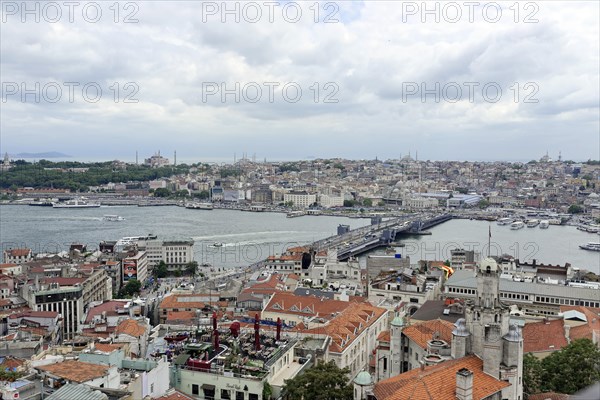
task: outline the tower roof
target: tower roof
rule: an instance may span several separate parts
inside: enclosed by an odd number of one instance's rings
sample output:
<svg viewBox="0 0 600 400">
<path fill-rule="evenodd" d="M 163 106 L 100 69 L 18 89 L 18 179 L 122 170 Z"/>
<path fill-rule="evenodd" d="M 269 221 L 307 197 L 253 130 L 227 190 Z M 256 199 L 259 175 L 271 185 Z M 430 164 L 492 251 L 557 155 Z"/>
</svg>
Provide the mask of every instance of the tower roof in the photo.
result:
<svg viewBox="0 0 600 400">
<path fill-rule="evenodd" d="M 405 326 L 405 324 L 404 320 L 401 316 L 397 316 L 392 320 L 391 325 L 394 326 L 401 327 Z"/>
<path fill-rule="evenodd" d="M 372 384 L 373 382 L 371 375 L 366 371 L 362 371 L 357 374 L 357 375 L 353 381 L 356 384 L 360 386 L 368 386 Z"/>
</svg>

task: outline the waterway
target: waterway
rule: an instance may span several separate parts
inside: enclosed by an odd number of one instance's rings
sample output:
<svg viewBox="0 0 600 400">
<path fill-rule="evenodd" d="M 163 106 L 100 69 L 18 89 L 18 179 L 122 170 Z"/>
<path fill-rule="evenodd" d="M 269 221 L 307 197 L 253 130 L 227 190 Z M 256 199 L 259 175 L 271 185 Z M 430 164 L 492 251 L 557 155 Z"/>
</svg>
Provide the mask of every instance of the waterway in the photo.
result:
<svg viewBox="0 0 600 400">
<path fill-rule="evenodd" d="M 192 237 L 195 241 L 195 260 L 221 267 L 244 266 L 262 260 L 272 254 L 281 253 L 289 247 L 308 243 L 336 234 L 338 224 L 347 224 L 354 228 L 370 224 L 369 219 L 353 219 L 340 217 L 310 216 L 288 218 L 282 213 L 256 213 L 231 210 L 190 210 L 180 207 L 106 207 L 87 209 L 54 209 L 50 207 L 0 206 L 0 246 L 4 249 L 11 247 L 31 247 L 36 253 L 65 251 L 74 242 L 88 244 L 90 249 L 96 249 L 101 240 L 116 240 L 122 237 L 155 234 L 162 238 L 171 237 Z M 600 241 L 600 236 L 580 231 L 571 226 L 551 226 L 547 229 L 525 228 L 516 231 L 507 226 L 499 226 L 494 222 L 467 220 L 452 220 L 430 229 L 433 235 L 401 237 L 400 241 L 406 246 L 395 248 L 402 256 L 410 256 L 412 263 L 421 259 L 434 260 L 450 259 L 450 250 L 457 248 L 473 249 L 484 255 L 492 255 L 509 254 L 521 260 L 563 265 L 568 262 L 574 267 L 600 273 L 600 253 L 579 249 L 578 245 Z M 120 222 L 109 222 L 102 219 L 105 214 L 118 214 L 126 219 Z M 215 243 L 222 243 L 223 247 L 211 247 Z M 490 226 L 492 236 L 488 245 Z"/>
</svg>

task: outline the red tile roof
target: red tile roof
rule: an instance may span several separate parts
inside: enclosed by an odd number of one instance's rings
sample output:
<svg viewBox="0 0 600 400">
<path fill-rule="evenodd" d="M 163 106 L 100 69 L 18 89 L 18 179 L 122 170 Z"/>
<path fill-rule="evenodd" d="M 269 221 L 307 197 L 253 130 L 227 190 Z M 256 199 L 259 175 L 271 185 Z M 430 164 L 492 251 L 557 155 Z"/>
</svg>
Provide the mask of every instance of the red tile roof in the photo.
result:
<svg viewBox="0 0 600 400">
<path fill-rule="evenodd" d="M 445 341 L 450 345 L 452 338 L 452 330 L 454 329 L 454 325 L 447 321 L 439 319 L 422 322 L 407 327 L 403 329 L 402 333 L 408 337 L 423 349 L 427 349 L 427 342 L 433 339 L 433 335 L 437 335 L 437 338 Z"/>
<path fill-rule="evenodd" d="M 22 318 L 26 317 L 31 318 L 56 318 L 59 314 L 58 312 L 50 311 L 35 311 L 31 310 L 29 311 L 25 311 L 20 313 L 16 313 L 9 316 L 10 319 Z"/>
<path fill-rule="evenodd" d="M 38 369 L 59 377 L 61 377 L 67 380 L 79 383 L 85 382 L 102 377 L 108 374 L 109 367 L 97 364 L 71 360 L 53 364 L 35 367 Z"/>
<path fill-rule="evenodd" d="M 447 361 L 437 365 L 426 367 L 422 370 L 418 368 L 377 383 L 373 391 L 378 400 L 405 400 L 456 399 L 456 372 L 464 368 L 473 372 L 473 400 L 483 399 L 509 386 L 509 382 L 501 381 L 483 372 L 483 361 L 474 355 L 470 355 L 459 359 Z"/>
<path fill-rule="evenodd" d="M 156 400 L 194 400 L 194 398 L 187 395 L 175 389 L 171 389 L 168 393 L 160 397 Z"/>
<path fill-rule="evenodd" d="M 334 318 L 325 326 L 306 330 L 303 332 L 318 334 L 324 332 L 333 339 L 329 347 L 329 351 L 339 353 L 343 352 L 356 338 L 383 315 L 388 311 L 384 308 L 376 307 L 368 303 L 349 303 L 349 306 Z"/>
<path fill-rule="evenodd" d="M 126 334 L 133 337 L 141 337 L 146 331 L 146 327 L 142 324 L 132 319 L 127 319 L 119 323 L 115 330 L 115 334 L 118 335 L 122 334 Z"/>
<path fill-rule="evenodd" d="M 90 323 L 93 319 L 94 316 L 101 315 L 105 311 L 107 316 L 126 315 L 124 314 L 120 314 L 116 311 L 119 309 L 124 309 L 124 306 L 128 303 L 125 301 L 109 300 L 111 301 L 106 301 L 98 305 L 91 308 L 87 313 L 85 322 Z"/>
<path fill-rule="evenodd" d="M 328 299 L 312 296 L 299 296 L 289 292 L 276 292 L 264 309 L 265 312 L 270 312 L 303 316 L 324 316 L 331 317 L 334 313 L 343 311 L 351 304 L 350 302 Z"/>
<path fill-rule="evenodd" d="M 564 330 L 564 320 L 552 320 L 554 321 L 543 322 L 545 321 L 525 324 L 522 330 L 524 353 L 546 352 L 559 350 L 568 345 Z"/>
<path fill-rule="evenodd" d="M 19 249 L 9 249 L 4 251 L 11 257 L 23 257 L 28 255 L 31 253 L 31 249 L 27 248 L 23 248 Z"/>
</svg>

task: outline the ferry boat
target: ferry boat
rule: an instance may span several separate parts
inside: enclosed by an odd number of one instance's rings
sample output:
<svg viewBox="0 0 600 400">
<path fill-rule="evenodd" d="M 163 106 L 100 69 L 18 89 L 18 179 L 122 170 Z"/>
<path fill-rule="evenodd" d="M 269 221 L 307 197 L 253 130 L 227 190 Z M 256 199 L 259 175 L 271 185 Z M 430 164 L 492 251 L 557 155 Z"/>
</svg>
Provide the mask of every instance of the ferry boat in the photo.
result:
<svg viewBox="0 0 600 400">
<path fill-rule="evenodd" d="M 588 242 L 587 244 L 578 246 L 581 248 L 581 249 L 593 251 L 600 251 L 600 242 Z"/>
<path fill-rule="evenodd" d="M 510 225 L 511 229 L 512 230 L 516 230 L 521 229 L 525 227 L 525 223 L 521 221 L 515 221 Z"/>
<path fill-rule="evenodd" d="M 541 229 L 546 229 L 548 228 L 550 224 L 548 220 L 542 220 L 541 222 L 540 220 L 539 227 Z"/>
<path fill-rule="evenodd" d="M 88 202 L 85 198 L 81 197 L 82 198 L 76 198 L 68 200 L 65 202 L 53 202 L 52 205 L 53 208 L 96 208 L 100 207 L 100 203 L 96 203 Z"/>
<path fill-rule="evenodd" d="M 537 219 L 531 219 L 527 221 L 526 224 L 528 228 L 533 228 L 539 225 L 540 223 L 541 222 Z"/>
<path fill-rule="evenodd" d="M 210 203 L 188 203 L 190 204 L 186 204 L 185 208 L 189 209 L 202 210 L 213 210 L 214 206 Z"/>
<path fill-rule="evenodd" d="M 512 223 L 514 219 L 506 217 L 505 218 L 501 218 L 497 220 L 497 225 L 508 225 Z"/>
<path fill-rule="evenodd" d="M 287 218 L 291 218 L 300 217 L 305 215 L 305 212 L 303 211 L 290 211 L 292 212 L 288 212 L 286 216 Z"/>
<path fill-rule="evenodd" d="M 121 216 L 117 215 L 104 215 L 103 218 L 104 221 L 108 221 L 112 222 L 123 221 L 126 219 Z"/>
</svg>

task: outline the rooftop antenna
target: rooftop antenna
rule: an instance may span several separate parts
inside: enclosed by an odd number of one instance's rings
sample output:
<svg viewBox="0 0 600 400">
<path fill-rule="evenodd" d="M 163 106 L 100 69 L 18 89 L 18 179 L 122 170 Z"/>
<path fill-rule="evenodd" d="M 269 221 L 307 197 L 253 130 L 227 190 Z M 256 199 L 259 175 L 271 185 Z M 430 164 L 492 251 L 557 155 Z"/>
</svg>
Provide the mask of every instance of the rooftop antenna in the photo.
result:
<svg viewBox="0 0 600 400">
<path fill-rule="evenodd" d="M 488 258 L 490 257 L 491 243 L 491 223 L 489 226 L 488 244 Z"/>
<path fill-rule="evenodd" d="M 177 164 L 177 161 L 176 150 L 174 152 L 174 166 L 178 165 Z"/>
</svg>

